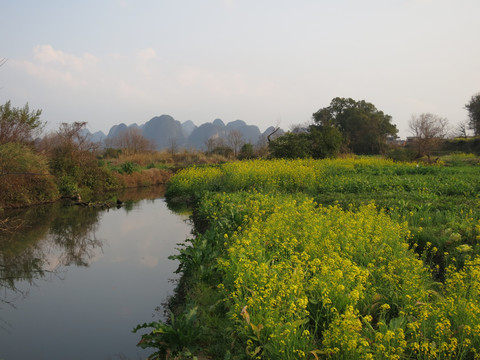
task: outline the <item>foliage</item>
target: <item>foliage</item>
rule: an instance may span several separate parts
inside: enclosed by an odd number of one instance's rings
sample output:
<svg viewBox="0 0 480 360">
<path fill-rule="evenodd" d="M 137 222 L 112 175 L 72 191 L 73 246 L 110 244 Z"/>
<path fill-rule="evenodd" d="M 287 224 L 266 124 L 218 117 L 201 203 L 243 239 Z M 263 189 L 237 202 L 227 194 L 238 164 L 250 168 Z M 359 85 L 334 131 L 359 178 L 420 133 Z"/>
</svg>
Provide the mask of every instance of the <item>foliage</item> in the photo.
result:
<svg viewBox="0 0 480 360">
<path fill-rule="evenodd" d="M 341 98 L 337 97 L 332 100 L 329 106 L 319 110 L 312 115 L 316 124 L 323 126 L 333 126 L 339 129 L 343 135 L 345 144 L 356 154 L 377 154 L 383 152 L 386 146 L 386 137 L 389 135 L 395 135 L 398 131 L 395 125 L 391 123 L 391 117 L 376 109 L 374 105 L 365 101 L 356 101 L 350 98 Z"/>
<path fill-rule="evenodd" d="M 313 125 L 309 128 L 312 145 L 312 157 L 315 159 L 331 158 L 335 158 L 338 154 L 340 150 L 342 142 L 342 135 L 336 127 L 330 126 Z"/>
<path fill-rule="evenodd" d="M 62 175 L 58 181 L 58 188 L 59 192 L 65 196 L 71 196 L 78 193 L 79 189 L 78 188 L 76 179 L 74 177 L 67 175 Z"/>
<path fill-rule="evenodd" d="M 470 153 L 474 153 L 480 156 L 480 137 L 470 138 L 464 139 L 466 138 L 447 139 L 443 144 L 441 150 L 453 153 L 457 152 Z"/>
<path fill-rule="evenodd" d="M 122 154 L 122 150 L 121 149 L 117 149 L 109 147 L 107 147 L 104 151 L 103 156 L 107 158 L 117 158 Z"/>
<path fill-rule="evenodd" d="M 7 207 L 16 207 L 52 201 L 58 197 L 58 193 L 53 178 L 50 174 L 47 162 L 45 158 L 37 154 L 28 146 L 18 143 L 8 143 L 0 145 L 0 208 Z"/>
<path fill-rule="evenodd" d="M 154 328 L 150 333 L 142 336 L 142 340 L 137 345 L 142 348 L 153 348 L 157 351 L 148 357 L 149 360 L 162 359 L 169 358 L 170 353 L 184 357 L 191 357 L 193 353 L 199 347 L 196 343 L 199 337 L 200 332 L 198 328 L 197 319 L 197 308 L 192 308 L 177 318 L 172 312 L 170 315 L 170 324 L 165 324 L 161 322 L 156 322 L 146 323 L 139 325 L 133 329 L 134 333 L 144 329 Z"/>
<path fill-rule="evenodd" d="M 311 147 L 310 138 L 309 134 L 305 133 L 297 133 L 289 132 L 285 134 L 276 138 L 269 143 L 269 148 L 271 156 L 275 158 L 282 158 L 289 159 L 304 158 L 311 157 Z"/>
<path fill-rule="evenodd" d="M 16 108 L 11 106 L 11 102 L 7 101 L 4 105 L 0 105 L 0 144 L 5 144 L 11 142 L 23 142 L 23 143 L 32 141 L 34 136 L 40 132 L 43 127 L 44 123 L 40 120 L 41 110 L 36 110 L 30 111 L 28 104 L 27 104 L 22 108 Z"/>
<path fill-rule="evenodd" d="M 250 143 L 245 143 L 241 148 L 239 155 L 239 158 L 240 160 L 251 159 L 255 157 L 254 148 L 252 144 Z"/>
<path fill-rule="evenodd" d="M 218 155 L 222 156 L 226 158 L 229 158 L 233 156 L 233 149 L 230 147 L 225 145 L 221 146 L 217 146 L 211 150 L 208 154 L 211 155 Z"/>
<path fill-rule="evenodd" d="M 404 162 L 410 162 L 414 161 L 417 156 L 417 154 L 413 148 L 409 147 L 396 147 L 398 148 L 393 148 L 389 150 L 386 154 L 387 158 L 391 159 L 395 161 Z"/>
<path fill-rule="evenodd" d="M 204 230 L 179 250 L 180 269 L 187 281 L 187 303 L 198 308 L 199 322 L 208 326 L 199 344 L 211 338 L 215 345 L 205 344 L 215 358 L 265 358 L 394 359 L 409 358 L 468 359 L 477 357 L 480 344 L 479 270 L 480 262 L 480 215 L 478 167 L 452 164 L 448 167 L 395 162 L 376 158 L 347 158 L 334 160 L 257 160 L 223 164 L 215 167 L 185 169 L 176 174 L 168 185 L 167 194 L 170 200 L 176 196 L 193 196 L 196 200 L 195 216 L 197 229 Z M 216 292 L 208 301 L 201 295 L 206 288 Z"/>
<path fill-rule="evenodd" d="M 317 159 L 335 157 L 338 155 L 342 141 L 342 136 L 338 129 L 330 126 L 311 125 L 307 131 L 295 132 L 289 132 L 270 141 L 269 148 L 271 157 L 276 158 L 294 159 L 311 157 Z"/>
<path fill-rule="evenodd" d="M 135 167 L 136 167 L 134 163 L 130 162 L 126 162 L 122 164 L 120 170 L 121 173 L 131 174 L 135 171 Z"/>
<path fill-rule="evenodd" d="M 465 109 L 468 111 L 469 119 L 469 124 L 470 128 L 474 130 L 474 134 L 479 137 L 480 133 L 480 93 L 477 94 L 472 96 L 469 102 L 465 105 Z"/>
<path fill-rule="evenodd" d="M 49 164 L 52 172 L 57 178 L 62 191 L 61 194 L 65 196 L 71 196 L 75 194 L 69 191 L 75 190 L 88 193 L 113 190 L 120 186 L 113 174 L 104 167 L 99 166 L 98 160 L 96 154 L 96 145 L 87 139 L 82 131 L 87 124 L 84 122 L 76 122 L 72 124 L 62 123 L 57 133 L 45 137 L 39 146 L 41 150 L 47 153 L 49 158 Z"/>
</svg>

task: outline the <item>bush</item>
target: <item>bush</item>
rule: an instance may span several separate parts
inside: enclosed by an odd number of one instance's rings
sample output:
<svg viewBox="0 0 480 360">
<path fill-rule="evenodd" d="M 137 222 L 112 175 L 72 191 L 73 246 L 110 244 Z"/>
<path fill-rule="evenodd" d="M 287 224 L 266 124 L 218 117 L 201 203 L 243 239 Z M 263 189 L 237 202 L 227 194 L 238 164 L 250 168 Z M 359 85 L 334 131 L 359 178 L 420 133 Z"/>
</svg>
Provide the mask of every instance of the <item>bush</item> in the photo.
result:
<svg viewBox="0 0 480 360">
<path fill-rule="evenodd" d="M 290 159 L 303 158 L 307 158 L 312 156 L 312 148 L 309 134 L 305 133 L 293 133 L 289 132 L 284 135 L 277 138 L 269 143 L 269 149 L 272 157 L 277 158 L 286 158 Z"/>
<path fill-rule="evenodd" d="M 134 172 L 136 167 L 134 163 L 132 162 L 126 162 L 121 165 L 121 171 L 122 173 L 131 174 Z"/>
<path fill-rule="evenodd" d="M 72 176 L 64 175 L 59 179 L 58 186 L 61 195 L 64 196 L 72 196 L 78 192 L 78 188 L 75 180 Z"/>
<path fill-rule="evenodd" d="M 7 143 L 0 146 L 0 207 L 20 207 L 44 202 L 53 201 L 58 198 L 58 191 L 53 178 L 49 172 L 47 161 L 43 156 L 36 154 L 27 146 L 17 143 Z"/>
<path fill-rule="evenodd" d="M 104 152 L 104 157 L 109 158 L 117 158 L 122 154 L 122 150 L 121 149 L 107 148 L 106 148 Z"/>
<path fill-rule="evenodd" d="M 255 157 L 253 145 L 249 143 L 247 143 L 243 145 L 240 151 L 239 158 L 241 160 L 247 159 L 251 159 Z"/>
<path fill-rule="evenodd" d="M 407 147 L 405 148 L 396 148 L 389 151 L 387 155 L 388 158 L 396 161 L 405 162 L 409 162 L 414 161 L 416 157 L 416 152 L 412 149 Z"/>
</svg>

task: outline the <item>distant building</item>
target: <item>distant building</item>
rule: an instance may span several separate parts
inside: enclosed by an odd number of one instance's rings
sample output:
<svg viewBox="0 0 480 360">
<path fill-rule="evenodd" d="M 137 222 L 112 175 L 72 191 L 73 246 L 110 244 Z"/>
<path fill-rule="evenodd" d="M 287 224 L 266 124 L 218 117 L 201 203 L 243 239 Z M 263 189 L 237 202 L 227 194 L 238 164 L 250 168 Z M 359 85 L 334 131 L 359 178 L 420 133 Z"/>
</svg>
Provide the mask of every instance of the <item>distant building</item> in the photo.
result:
<svg viewBox="0 0 480 360">
<path fill-rule="evenodd" d="M 387 144 L 390 145 L 404 146 L 406 145 L 406 141 L 397 137 L 398 136 L 387 136 L 386 141 Z"/>
<path fill-rule="evenodd" d="M 413 144 L 417 138 L 418 137 L 412 136 L 411 137 L 407 137 L 406 140 L 406 144 L 409 145 Z"/>
</svg>

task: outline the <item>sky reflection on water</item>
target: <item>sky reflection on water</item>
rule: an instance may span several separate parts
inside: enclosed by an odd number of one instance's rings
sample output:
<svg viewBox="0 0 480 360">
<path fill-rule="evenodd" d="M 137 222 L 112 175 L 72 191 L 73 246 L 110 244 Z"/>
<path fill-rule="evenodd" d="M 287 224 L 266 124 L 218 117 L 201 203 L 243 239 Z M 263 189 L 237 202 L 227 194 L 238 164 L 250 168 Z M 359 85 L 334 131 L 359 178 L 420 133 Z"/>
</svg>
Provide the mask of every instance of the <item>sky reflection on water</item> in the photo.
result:
<svg viewBox="0 0 480 360">
<path fill-rule="evenodd" d="M 168 209 L 163 199 L 143 200 L 129 207 L 105 211 L 76 207 L 67 208 L 77 219 L 91 217 L 78 232 L 67 220 L 49 219 L 49 229 L 41 228 L 37 231 L 30 227 L 32 233 L 36 232 L 43 236 L 37 240 L 27 239 L 16 240 L 14 256 L 28 252 L 30 261 L 40 263 L 41 270 L 54 270 L 29 279 L 16 281 L 14 285 L 16 290 L 3 286 L 0 297 L 12 304 L 0 303 L 0 359 L 134 359 L 145 358 L 148 353 L 136 347 L 141 335 L 130 333 L 137 324 L 158 319 L 163 313 L 154 310 L 173 293 L 175 273 L 178 263 L 167 258 L 176 252 L 176 245 L 190 236 L 191 227 L 187 220 L 189 216 L 174 214 Z M 4 261 L 13 252 L 4 250 L 2 257 Z"/>
</svg>

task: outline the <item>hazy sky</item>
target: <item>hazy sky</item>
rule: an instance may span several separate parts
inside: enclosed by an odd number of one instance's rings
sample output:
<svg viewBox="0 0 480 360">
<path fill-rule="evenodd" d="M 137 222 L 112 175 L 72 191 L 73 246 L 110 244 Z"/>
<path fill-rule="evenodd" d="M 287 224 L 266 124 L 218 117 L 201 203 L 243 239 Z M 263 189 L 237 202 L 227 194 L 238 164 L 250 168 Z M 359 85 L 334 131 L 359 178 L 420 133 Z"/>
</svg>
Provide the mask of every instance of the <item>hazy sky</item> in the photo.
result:
<svg viewBox="0 0 480 360">
<path fill-rule="evenodd" d="M 468 118 L 464 106 L 474 94 L 480 92 L 480 0 L 474 0 L 221 0 L 95 0 L 71 1 L 57 0 L 0 0 L 2 17 L 0 24 L 0 57 L 9 59 L 0 69 L 0 104 L 10 100 L 13 106 L 20 107 L 28 102 L 31 109 L 42 109 L 42 119 L 48 122 L 50 129 L 56 129 L 61 122 L 87 121 L 89 130 L 107 132 L 114 123 L 141 124 L 158 115 L 168 114 L 180 121 L 192 120 L 197 125 L 220 118 L 226 122 L 241 119 L 264 130 L 269 126 L 278 124 L 286 130 L 290 125 L 308 122 L 315 111 L 328 105 L 334 97 L 348 97 L 373 103 L 379 110 L 391 115 L 403 138 L 408 134 L 408 122 L 412 114 L 429 112 L 448 118 L 452 126 Z"/>
</svg>

